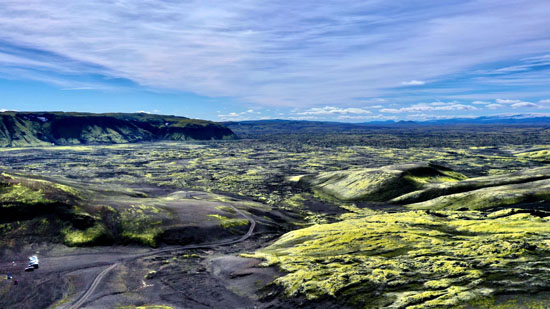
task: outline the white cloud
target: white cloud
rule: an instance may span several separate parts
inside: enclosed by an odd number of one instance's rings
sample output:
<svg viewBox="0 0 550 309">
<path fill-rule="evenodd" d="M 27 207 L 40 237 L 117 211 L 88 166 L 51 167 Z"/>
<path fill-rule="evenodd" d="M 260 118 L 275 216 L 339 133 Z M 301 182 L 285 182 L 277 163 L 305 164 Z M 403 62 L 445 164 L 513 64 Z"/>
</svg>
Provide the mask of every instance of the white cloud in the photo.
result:
<svg viewBox="0 0 550 309">
<path fill-rule="evenodd" d="M 417 80 L 409 80 L 411 81 L 402 82 L 401 84 L 405 86 L 417 86 L 426 84 L 426 82 L 425 81 Z"/>
<path fill-rule="evenodd" d="M 518 108 L 539 108 L 540 106 L 534 103 L 515 99 L 496 99 L 497 104 L 506 104 L 515 109 Z"/>
<path fill-rule="evenodd" d="M 394 116 L 389 116 L 383 115 L 377 114 L 379 115 L 342 115 L 337 117 L 338 120 L 361 120 L 365 121 L 382 120 L 394 120 L 398 118 Z"/>
<path fill-rule="evenodd" d="M 222 114 L 218 115 L 218 117 L 223 118 L 229 118 L 240 117 L 241 115 L 240 113 L 232 112 L 231 112 L 227 114 Z"/>
<path fill-rule="evenodd" d="M 494 109 L 492 110 L 502 108 L 505 106 L 501 104 L 488 104 L 485 106 L 489 109 Z"/>
<path fill-rule="evenodd" d="M 539 106 L 537 104 L 529 102 L 519 102 L 511 105 L 512 108 L 538 108 Z"/>
<path fill-rule="evenodd" d="M 461 104 L 454 102 L 434 102 L 432 103 L 419 103 L 408 107 L 396 108 L 388 108 L 379 110 L 380 112 L 385 113 L 403 113 L 420 112 L 443 111 L 473 111 L 478 110 L 478 108 L 470 105 Z"/>
<path fill-rule="evenodd" d="M 529 55 L 545 54 L 550 48 L 548 37 L 550 3 L 546 1 L 531 1 L 498 5 L 490 0 L 456 2 L 453 6 L 440 1 L 425 2 L 419 7 L 415 2 L 387 1 L 267 1 L 154 1 L 150 0 L 118 1 L 7 0 L 2 2 L 0 13 L 0 76 L 13 78 L 37 79 L 67 88 L 99 87 L 61 76 L 64 74 L 97 74 L 112 78 L 125 78 L 145 87 L 193 92 L 200 95 L 232 97 L 246 103 L 307 107 L 354 102 L 355 98 L 400 97 L 402 89 L 393 91 L 396 85 L 417 86 L 436 80 L 465 75 L 474 67 L 504 61 L 515 61 Z M 541 71 L 523 80 L 528 83 L 540 81 L 548 72 Z M 521 92 L 523 88 L 515 87 L 508 92 Z M 511 67 L 503 71 L 518 72 L 518 68 Z"/>
<path fill-rule="evenodd" d="M 485 101 L 473 101 L 472 104 L 477 105 L 488 105 L 493 103 L 486 101 Z"/>
<path fill-rule="evenodd" d="M 496 102 L 499 104 L 513 104 L 522 102 L 521 100 L 511 99 L 496 99 Z"/>
<path fill-rule="evenodd" d="M 358 114 L 371 114 L 371 111 L 361 108 L 340 108 L 328 106 L 324 106 L 326 107 L 318 108 L 311 108 L 303 112 L 298 112 L 295 114 L 300 115 L 335 115 Z"/>
<path fill-rule="evenodd" d="M 543 104 L 550 104 L 550 99 L 546 99 L 538 101 L 538 103 Z"/>
<path fill-rule="evenodd" d="M 310 116 L 292 116 L 287 118 L 287 119 L 292 120 L 317 120 L 320 118 L 316 116 L 308 115 Z"/>
</svg>

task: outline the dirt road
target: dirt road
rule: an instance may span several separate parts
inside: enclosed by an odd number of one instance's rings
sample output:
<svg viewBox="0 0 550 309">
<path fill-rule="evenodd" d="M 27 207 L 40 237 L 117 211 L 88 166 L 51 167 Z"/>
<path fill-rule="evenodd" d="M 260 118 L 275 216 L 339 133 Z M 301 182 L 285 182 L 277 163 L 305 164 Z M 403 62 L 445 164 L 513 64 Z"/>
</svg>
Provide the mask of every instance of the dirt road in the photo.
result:
<svg viewBox="0 0 550 309">
<path fill-rule="evenodd" d="M 256 221 L 250 216 L 232 205 L 228 205 L 241 216 L 248 220 L 250 222 L 248 232 L 237 239 L 215 242 L 216 243 L 179 246 L 155 250 L 148 252 L 126 256 L 122 256 L 112 260 L 110 265 L 101 272 L 97 274 L 84 293 L 70 304 L 63 306 L 59 306 L 56 308 L 64 308 L 77 309 L 85 305 L 89 298 L 95 291 L 107 274 L 122 263 L 141 258 L 155 255 L 168 252 L 174 252 L 193 249 L 212 249 L 221 246 L 229 245 L 244 241 L 252 235 L 256 226 Z M 93 265 L 89 267 L 97 267 L 97 263 Z M 86 269 L 86 266 L 83 266 L 79 269 Z"/>
</svg>

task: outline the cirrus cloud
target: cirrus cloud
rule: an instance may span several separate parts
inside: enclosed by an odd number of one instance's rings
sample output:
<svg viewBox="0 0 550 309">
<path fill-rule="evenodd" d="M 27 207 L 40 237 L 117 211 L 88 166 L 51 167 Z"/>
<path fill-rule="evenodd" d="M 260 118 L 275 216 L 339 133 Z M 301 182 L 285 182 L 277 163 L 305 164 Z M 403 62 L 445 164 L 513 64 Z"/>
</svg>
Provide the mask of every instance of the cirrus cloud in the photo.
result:
<svg viewBox="0 0 550 309">
<path fill-rule="evenodd" d="M 311 108 L 305 111 L 296 113 L 298 115 L 337 115 L 358 114 L 371 114 L 371 111 L 361 108 L 341 108 L 329 106 L 324 106 L 326 107 L 318 108 Z"/>
<path fill-rule="evenodd" d="M 438 1 L 411 2 L 374 0 L 370 1 L 251 1 L 199 1 L 125 0 L 117 1 L 5 0 L 0 11 L 0 76 L 7 78 L 35 79 L 61 86 L 67 89 L 109 89 L 117 86 L 114 80 L 128 80 L 142 87 L 163 91 L 183 91 L 211 97 L 229 97 L 244 103 L 304 108 L 336 104 L 345 106 L 359 98 L 382 97 L 400 99 L 398 110 L 411 102 L 401 98 L 406 95 L 424 96 L 426 101 L 462 93 L 449 84 L 438 85 L 421 93 L 409 94 L 406 86 L 432 85 L 438 81 L 452 80 L 457 77 L 468 78 L 472 92 L 484 90 L 486 85 L 495 81 L 522 86 L 509 88 L 508 92 L 532 91 L 529 86 L 540 85 L 545 79 L 548 60 L 550 19 L 546 18 L 550 7 L 549 1 L 460 1 L 451 5 Z M 507 62 L 505 67 L 476 73 L 476 68 Z M 91 76 L 95 80 L 81 81 L 82 75 Z"/>
<path fill-rule="evenodd" d="M 411 81 L 402 82 L 401 84 L 405 86 L 416 86 L 425 85 L 426 83 L 425 81 L 417 80 L 409 80 Z"/>
<path fill-rule="evenodd" d="M 385 113 L 403 113 L 422 112 L 445 111 L 475 111 L 479 109 L 474 106 L 459 103 L 455 102 L 434 102 L 432 103 L 419 103 L 411 106 L 399 108 L 387 108 L 379 110 L 380 112 Z"/>
</svg>

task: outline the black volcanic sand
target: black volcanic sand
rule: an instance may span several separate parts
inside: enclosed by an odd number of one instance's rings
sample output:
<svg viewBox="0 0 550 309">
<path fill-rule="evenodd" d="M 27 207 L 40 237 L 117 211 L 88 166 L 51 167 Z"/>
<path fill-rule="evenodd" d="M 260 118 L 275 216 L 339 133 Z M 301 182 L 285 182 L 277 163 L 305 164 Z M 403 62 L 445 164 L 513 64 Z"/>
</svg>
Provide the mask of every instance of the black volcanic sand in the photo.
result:
<svg viewBox="0 0 550 309">
<path fill-rule="evenodd" d="M 298 306 L 305 308 L 315 308 L 321 305 L 324 308 L 341 308 L 341 306 L 322 301 L 313 304 L 301 299 L 288 299 L 283 297 L 280 288 L 269 284 L 273 280 L 282 274 L 273 267 L 258 267 L 259 260 L 238 257 L 238 253 L 255 250 L 272 241 L 276 235 L 256 235 L 241 243 L 209 249 L 185 250 L 155 254 L 147 257 L 132 259 L 134 255 L 156 249 L 127 247 L 70 248 L 60 245 L 43 244 L 28 246 L 15 244 L 11 250 L 4 246 L 0 250 L 0 273 L 11 272 L 15 278 L 8 282 L 3 276 L 0 282 L 0 308 L 69 308 L 72 302 L 84 293 L 95 277 L 109 265 L 119 261 L 118 266 L 106 275 L 97 288 L 84 304 L 83 308 L 113 308 L 119 306 L 164 305 L 178 308 L 294 308 Z M 33 272 L 23 272 L 28 256 L 38 254 L 41 267 Z M 18 280 L 19 284 L 13 286 L 13 280 Z M 12 258 L 17 263 L 12 266 Z"/>
</svg>

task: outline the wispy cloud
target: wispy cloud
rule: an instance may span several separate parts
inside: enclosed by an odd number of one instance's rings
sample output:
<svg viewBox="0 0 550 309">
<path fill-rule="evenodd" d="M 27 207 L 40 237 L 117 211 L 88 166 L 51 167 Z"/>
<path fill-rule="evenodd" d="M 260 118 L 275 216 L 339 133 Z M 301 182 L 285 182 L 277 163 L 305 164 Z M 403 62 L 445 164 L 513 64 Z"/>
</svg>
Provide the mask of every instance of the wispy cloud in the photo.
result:
<svg viewBox="0 0 550 309">
<path fill-rule="evenodd" d="M 411 106 L 399 108 L 387 108 L 379 110 L 382 113 L 401 113 L 422 112 L 445 111 L 474 111 L 479 109 L 474 106 L 462 104 L 455 102 L 434 102 L 432 103 L 419 103 Z"/>
<path fill-rule="evenodd" d="M 492 110 L 499 109 L 504 107 L 504 105 L 500 104 L 492 103 L 494 104 L 487 104 L 486 106 L 487 108 Z"/>
<path fill-rule="evenodd" d="M 245 104 L 297 107 L 303 110 L 333 106 L 344 109 L 356 106 L 357 98 L 385 98 L 381 101 L 365 101 L 365 105 L 384 105 L 384 109 L 398 112 L 419 109 L 424 111 L 475 110 L 473 106 L 460 103 L 450 106 L 411 106 L 412 101 L 404 102 L 406 96 L 423 97 L 422 101 L 435 100 L 451 100 L 453 96 L 473 96 L 481 92 L 505 93 L 506 97 L 518 98 L 523 93 L 538 91 L 549 97 L 548 82 L 550 39 L 549 1 L 516 1 L 474 0 L 446 2 L 436 1 L 411 2 L 374 0 L 370 1 L 226 1 L 197 1 L 125 0 L 117 1 L 5 0 L 0 11 L 0 77 L 33 79 L 51 83 L 66 89 L 108 89 L 116 86 L 116 79 L 127 80 L 144 87 L 160 90 L 183 91 L 211 97 L 228 97 Z M 456 89 L 452 82 L 459 77 L 467 81 L 467 90 Z M 501 103 L 508 109 L 515 104 Z M 91 76 L 89 80 L 82 80 L 82 75 Z M 334 112 L 335 117 L 354 113 L 343 114 Z"/>
<path fill-rule="evenodd" d="M 249 120 L 255 118 L 256 118 L 262 113 L 253 109 L 248 109 L 248 110 L 240 112 L 232 112 L 225 114 L 223 114 L 218 111 L 218 115 L 217 116 L 219 120 L 224 120 L 222 121 L 229 120 L 233 121 L 242 120 Z M 263 116 L 265 117 L 261 117 L 259 118 L 264 118 L 268 116 Z"/>
<path fill-rule="evenodd" d="M 496 103 L 500 105 L 506 104 L 510 106 L 510 107 L 514 109 L 521 108 L 540 108 L 541 106 L 535 103 L 520 100 L 514 99 L 496 99 Z"/>
<path fill-rule="evenodd" d="M 473 101 L 472 104 L 477 105 L 488 105 L 493 103 L 486 101 L 482 101 L 476 100 L 478 101 Z"/>
<path fill-rule="evenodd" d="M 372 112 L 366 109 L 360 108 L 341 108 L 329 106 L 326 106 L 321 108 L 311 108 L 305 111 L 296 113 L 298 115 L 337 115 L 358 114 L 371 114 Z"/>
<path fill-rule="evenodd" d="M 537 108 L 540 106 L 534 103 L 526 102 L 519 102 L 511 105 L 512 108 Z"/>
<path fill-rule="evenodd" d="M 418 86 L 426 84 L 426 82 L 425 81 L 415 80 L 409 80 L 411 81 L 402 82 L 401 84 L 405 86 Z"/>
</svg>

